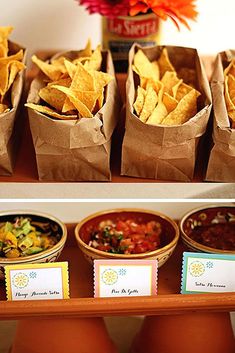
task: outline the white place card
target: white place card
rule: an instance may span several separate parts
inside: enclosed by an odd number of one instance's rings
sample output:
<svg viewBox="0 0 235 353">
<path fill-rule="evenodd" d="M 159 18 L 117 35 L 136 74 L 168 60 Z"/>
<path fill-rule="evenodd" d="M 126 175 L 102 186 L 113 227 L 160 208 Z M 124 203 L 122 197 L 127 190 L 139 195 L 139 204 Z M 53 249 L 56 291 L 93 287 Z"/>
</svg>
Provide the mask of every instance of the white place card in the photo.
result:
<svg viewBox="0 0 235 353">
<path fill-rule="evenodd" d="M 209 292 L 213 293 L 228 292 L 235 292 L 235 255 L 210 254 L 208 253 L 198 253 L 184 252 L 183 257 L 183 265 L 181 287 L 181 294 L 194 293 L 205 293 Z"/>
<path fill-rule="evenodd" d="M 68 262 L 58 262 L 54 263 L 33 264 L 11 265 L 5 266 L 5 272 L 7 296 L 7 300 L 33 300 L 64 299 L 69 298 L 69 289 L 68 266 Z"/>
<path fill-rule="evenodd" d="M 158 266 L 156 260 L 94 260 L 94 297 L 119 297 L 142 296 L 153 296 L 157 294 L 157 278 Z"/>
</svg>

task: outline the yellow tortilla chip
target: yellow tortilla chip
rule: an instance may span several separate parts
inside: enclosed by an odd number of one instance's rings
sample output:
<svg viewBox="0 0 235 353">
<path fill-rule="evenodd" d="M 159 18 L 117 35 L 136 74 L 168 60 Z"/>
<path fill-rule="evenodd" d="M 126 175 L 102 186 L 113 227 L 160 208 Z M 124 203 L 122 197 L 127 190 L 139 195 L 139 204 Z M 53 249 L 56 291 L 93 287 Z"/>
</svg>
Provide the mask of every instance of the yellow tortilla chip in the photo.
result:
<svg viewBox="0 0 235 353">
<path fill-rule="evenodd" d="M 175 70 L 171 62 L 170 61 L 166 47 L 165 49 L 164 47 L 161 53 L 159 60 L 158 58 L 158 62 L 160 73 L 160 78 L 162 78 L 165 73 L 165 72 L 170 71 L 170 72 L 172 71 L 174 72 Z"/>
<path fill-rule="evenodd" d="M 62 92 L 69 97 L 72 97 L 79 100 L 92 112 L 93 108 L 94 109 L 96 102 L 96 101 L 100 95 L 100 91 L 85 91 L 75 90 L 61 86 L 57 85 L 53 85 L 52 87 Z"/>
<path fill-rule="evenodd" d="M 162 122 L 163 125 L 181 125 L 188 121 L 191 118 L 197 113 L 197 99 L 199 95 L 199 92 L 194 89 L 192 89 L 187 95 L 183 97 L 175 109 L 169 114 L 167 116 Z"/>
<path fill-rule="evenodd" d="M 9 67 L 10 63 L 8 63 L 4 65 L 0 65 L 0 95 L 4 96 L 7 91 L 8 82 L 9 72 Z"/>
<path fill-rule="evenodd" d="M 61 69 L 56 66 L 53 65 L 43 61 L 36 57 L 38 56 L 34 55 L 32 57 L 33 64 L 34 62 L 44 74 L 53 81 L 57 81 L 60 78 L 62 74 Z"/>
<path fill-rule="evenodd" d="M 22 49 L 20 50 L 15 54 L 7 57 L 1 58 L 0 59 L 0 65 L 6 65 L 10 62 L 15 60 L 18 61 L 22 61 L 24 53 Z"/>
<path fill-rule="evenodd" d="M 151 78 L 154 80 L 159 80 L 159 69 L 155 62 L 152 64 L 144 53 L 140 48 L 135 55 L 134 57 L 133 70 L 140 76 L 146 78 Z"/>
<path fill-rule="evenodd" d="M 156 93 L 152 87 L 149 87 L 146 92 L 145 100 L 144 103 L 143 108 L 141 112 L 139 117 L 142 122 L 146 122 L 152 113 L 155 108 L 158 101 L 158 97 Z"/>
<path fill-rule="evenodd" d="M 54 83 L 54 85 L 58 85 L 66 87 L 69 87 L 71 83 L 71 78 L 66 78 L 68 79 L 62 79 L 49 84 L 41 89 L 40 88 L 39 94 L 40 98 L 44 100 L 47 103 L 54 108 L 59 111 L 62 111 L 66 96 L 64 93 L 52 87 Z M 74 109 L 74 107 L 71 108 L 73 109 L 68 109 L 68 111 Z"/>
<path fill-rule="evenodd" d="M 147 124 L 157 125 L 161 124 L 164 119 L 169 113 L 175 109 L 178 103 L 174 98 L 167 93 L 162 93 L 162 91 L 159 95 L 158 103 L 156 107 L 151 115 L 147 121 Z"/>
<path fill-rule="evenodd" d="M 136 112 L 137 116 L 139 116 L 143 108 L 144 103 L 146 94 L 146 92 L 142 87 L 138 86 L 137 91 L 137 95 L 134 105 L 133 105 Z"/>
<path fill-rule="evenodd" d="M 90 73 L 94 79 L 94 87 L 96 91 L 100 90 L 111 82 L 114 78 L 114 77 L 107 73 L 100 71 L 89 70 Z"/>
<path fill-rule="evenodd" d="M 26 103 L 25 106 L 32 109 L 37 111 L 41 113 L 49 115 L 51 117 L 52 117 L 63 120 L 74 120 L 78 119 L 78 116 L 76 115 L 66 115 L 60 114 L 56 112 L 50 108 L 48 107 L 35 104 L 31 103 Z"/>
<path fill-rule="evenodd" d="M 231 74 L 234 76 L 234 69 L 235 63 L 235 59 L 231 60 L 229 64 L 224 70 L 224 76 L 228 76 L 226 75 Z"/>
<path fill-rule="evenodd" d="M 230 90 L 233 90 L 234 80 L 233 76 L 231 75 L 225 77 L 225 96 L 225 100 L 228 113 L 229 112 L 235 110 L 235 100 L 232 100 L 230 94 Z"/>
<path fill-rule="evenodd" d="M 54 59 L 51 60 L 51 64 L 55 67 L 59 69 L 58 70 L 62 73 L 66 73 L 67 71 L 66 67 L 65 66 L 64 61 L 67 59 L 64 56 Z"/>
<path fill-rule="evenodd" d="M 95 91 L 94 78 L 90 72 L 84 68 L 84 67 L 81 63 L 77 63 L 76 67 L 76 71 L 72 80 L 71 87 L 73 89 L 77 89 L 81 91 Z"/>
<path fill-rule="evenodd" d="M 150 86 L 154 89 L 157 94 L 157 96 L 162 89 L 163 91 L 163 85 L 161 81 L 155 81 L 151 79 L 148 79 L 146 83 L 146 89 L 145 87 L 146 91 Z"/>
<path fill-rule="evenodd" d="M 149 118 L 148 117 L 147 124 L 155 125 L 157 125 L 161 124 L 164 119 L 168 114 L 168 112 L 163 102 L 160 100 L 157 105 L 156 107 Z"/>
<path fill-rule="evenodd" d="M 178 101 L 173 97 L 167 93 L 165 92 L 164 91 L 163 98 L 163 103 L 165 106 L 168 112 L 169 113 L 174 110 L 177 106 L 178 105 Z"/>
<path fill-rule="evenodd" d="M 99 44 L 96 49 L 93 52 L 89 59 L 85 62 L 84 67 L 88 70 L 100 70 L 101 68 L 102 62 L 102 58 L 101 47 Z"/>
<path fill-rule="evenodd" d="M 25 66 L 22 62 L 16 61 L 14 61 L 10 63 L 9 67 L 10 73 L 9 71 L 9 75 L 7 89 L 8 91 L 9 89 L 13 83 L 18 73 L 21 71 L 25 68 Z"/>
<path fill-rule="evenodd" d="M 9 26 L 5 27 L 0 27 L 0 58 L 2 57 L 6 57 L 8 53 L 8 38 L 13 29 L 13 27 Z"/>
<path fill-rule="evenodd" d="M 79 57 L 90 57 L 92 55 L 91 42 L 90 37 L 88 40 L 85 48 L 79 52 Z"/>
<path fill-rule="evenodd" d="M 164 92 L 165 92 L 173 96 L 173 87 L 180 84 L 180 82 L 183 82 L 177 76 L 176 72 L 174 71 L 166 71 L 163 76 L 161 80 L 162 83 L 164 87 Z"/>
<path fill-rule="evenodd" d="M 93 96 L 92 98 L 91 93 L 95 94 L 94 93 L 96 92 L 88 92 L 86 96 L 83 91 L 74 90 L 72 89 L 61 86 L 56 85 L 52 86 L 52 87 L 66 94 L 66 95 L 72 103 L 82 117 L 86 117 L 88 118 L 93 117 L 93 115 L 90 110 L 86 105 L 84 102 L 85 100 L 89 107 L 94 107 L 96 101 L 100 93 L 98 92 L 95 97 Z"/>
<path fill-rule="evenodd" d="M 182 82 L 182 79 L 180 85 L 177 86 L 173 88 L 174 94 L 173 96 L 179 101 L 193 89 L 192 87 Z"/>
<path fill-rule="evenodd" d="M 75 75 L 76 71 L 77 68 L 75 64 L 66 59 L 65 58 L 64 63 L 65 67 L 71 79 L 73 79 Z"/>
</svg>

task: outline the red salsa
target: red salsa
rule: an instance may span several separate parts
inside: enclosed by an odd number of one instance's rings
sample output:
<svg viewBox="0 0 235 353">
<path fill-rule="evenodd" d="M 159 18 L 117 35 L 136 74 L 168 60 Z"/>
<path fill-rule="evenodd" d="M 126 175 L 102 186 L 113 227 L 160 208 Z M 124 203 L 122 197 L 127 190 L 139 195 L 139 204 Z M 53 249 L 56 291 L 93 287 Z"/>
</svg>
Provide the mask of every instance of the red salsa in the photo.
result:
<svg viewBox="0 0 235 353">
<path fill-rule="evenodd" d="M 143 253 L 155 250 L 160 247 L 160 236 L 162 232 L 161 224 L 155 221 L 151 221 L 144 223 L 136 223 L 133 219 L 129 219 L 124 221 L 120 220 L 116 222 L 109 220 L 104 221 L 100 222 L 97 228 L 91 234 L 89 245 L 94 248 L 102 251 L 119 254 L 136 254 Z"/>
<path fill-rule="evenodd" d="M 189 235 L 193 240 L 203 245 L 214 248 L 224 250 L 235 250 L 235 222 L 229 223 L 220 223 L 212 224 L 208 225 L 198 226 L 193 229 Z"/>
</svg>

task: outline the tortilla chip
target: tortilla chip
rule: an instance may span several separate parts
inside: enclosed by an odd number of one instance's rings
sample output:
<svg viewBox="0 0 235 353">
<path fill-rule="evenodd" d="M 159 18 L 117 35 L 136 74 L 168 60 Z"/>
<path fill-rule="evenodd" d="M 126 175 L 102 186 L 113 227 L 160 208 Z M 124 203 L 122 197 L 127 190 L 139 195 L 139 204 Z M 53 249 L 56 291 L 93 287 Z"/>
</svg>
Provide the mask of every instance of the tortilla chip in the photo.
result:
<svg viewBox="0 0 235 353">
<path fill-rule="evenodd" d="M 164 92 L 165 92 L 173 96 L 173 87 L 174 87 L 180 84 L 180 82 L 183 82 L 177 76 L 176 72 L 174 71 L 166 71 L 163 76 L 161 80 L 162 83 L 164 87 Z"/>
<path fill-rule="evenodd" d="M 61 56 L 61 57 L 54 59 L 51 60 L 51 64 L 55 67 L 59 69 L 58 70 L 62 73 L 66 73 L 67 71 L 66 67 L 65 66 L 64 61 L 67 60 L 64 56 Z"/>
<path fill-rule="evenodd" d="M 164 91 L 163 98 L 163 103 L 165 106 L 168 112 L 169 113 L 174 110 L 177 106 L 178 105 L 178 101 L 173 97 L 167 93 L 165 92 Z"/>
<path fill-rule="evenodd" d="M 229 74 L 233 74 L 231 75 L 235 76 L 234 73 L 234 68 L 233 68 L 235 65 L 235 59 L 232 59 L 234 60 L 230 61 L 229 65 L 224 69 L 224 76 L 227 76 Z"/>
<path fill-rule="evenodd" d="M 162 122 L 163 125 L 181 125 L 188 121 L 191 118 L 197 113 L 197 99 L 200 94 L 199 92 L 194 89 L 192 89 L 187 95 L 183 97 L 175 109 L 169 114 L 167 116 Z"/>
<path fill-rule="evenodd" d="M 157 63 L 152 64 L 144 53 L 140 48 L 135 55 L 134 57 L 134 61 L 133 70 L 140 76 L 146 78 L 151 78 L 154 80 L 159 80 L 159 70 L 158 65 L 155 64 Z"/>
<path fill-rule="evenodd" d="M 139 117 L 142 122 L 146 122 L 152 113 L 155 108 L 158 101 L 158 97 L 156 93 L 152 87 L 149 87 L 146 92 L 146 94 L 144 104 L 141 112 Z"/>
<path fill-rule="evenodd" d="M 76 71 L 72 80 L 71 87 L 73 89 L 77 89 L 81 91 L 93 91 L 95 90 L 94 79 L 91 73 L 87 70 L 84 67 L 81 63 L 77 63 L 76 67 Z"/>
<path fill-rule="evenodd" d="M 100 71 L 89 70 L 90 73 L 94 79 L 94 86 L 96 91 L 100 90 L 111 82 L 114 78 L 114 77 L 107 73 Z"/>
<path fill-rule="evenodd" d="M 143 108 L 144 103 L 146 94 L 146 92 L 142 87 L 138 86 L 137 91 L 137 95 L 134 105 L 133 105 L 136 112 L 137 116 L 139 116 Z"/>
<path fill-rule="evenodd" d="M 75 64 L 66 59 L 65 58 L 64 63 L 65 67 L 71 79 L 73 79 L 75 75 L 77 68 Z"/>
<path fill-rule="evenodd" d="M 179 101 L 193 89 L 192 87 L 182 82 L 178 86 L 173 88 L 174 93 L 174 97 Z"/>
<path fill-rule="evenodd" d="M 62 92 L 52 87 L 54 83 L 54 85 L 58 85 L 66 87 L 69 87 L 71 83 L 71 78 L 66 78 L 68 79 L 63 79 L 56 81 L 53 83 L 49 83 L 47 86 L 40 89 L 39 94 L 40 98 L 42 99 L 51 106 L 55 108 L 57 110 L 61 112 L 66 98 L 66 95 Z M 73 110 L 74 109 L 74 107 L 72 107 L 73 109 L 69 109 L 69 110 Z"/>
<path fill-rule="evenodd" d="M 26 103 L 25 106 L 32 109 L 37 111 L 43 114 L 46 114 L 52 117 L 63 120 L 77 120 L 78 118 L 78 116 L 76 115 L 66 115 L 60 114 L 51 109 L 51 108 L 44 106 L 31 103 Z"/>
<path fill-rule="evenodd" d="M 93 108 L 94 109 L 96 102 L 96 101 L 100 95 L 100 91 L 85 91 L 75 90 L 61 86 L 57 85 L 53 85 L 52 87 L 64 93 L 64 94 L 70 98 L 71 97 L 79 100 L 92 112 Z"/>
<path fill-rule="evenodd" d="M 157 125 L 161 124 L 164 119 L 169 113 L 175 109 L 178 103 L 176 100 L 167 93 L 163 93 L 163 95 L 161 91 L 158 98 L 158 103 L 156 107 L 151 115 L 147 121 L 147 124 Z"/>
<path fill-rule="evenodd" d="M 146 89 L 145 87 L 146 91 L 150 86 L 154 89 L 157 94 L 157 96 L 162 89 L 163 92 L 163 85 L 161 81 L 155 81 L 151 79 L 148 79 L 146 85 Z"/>
<path fill-rule="evenodd" d="M 162 78 L 165 73 L 165 72 L 170 71 L 175 71 L 175 70 L 168 56 L 168 53 L 166 48 L 163 48 L 162 52 L 161 53 L 159 60 L 158 58 L 158 62 L 160 73 L 160 78 Z"/>
<path fill-rule="evenodd" d="M 21 49 L 15 54 L 7 57 L 1 58 L 0 59 L 0 65 L 7 65 L 9 62 L 14 61 L 22 61 L 24 54 L 23 50 Z"/>
<path fill-rule="evenodd" d="M 7 27 L 0 27 L 0 58 L 3 57 L 7 57 L 8 51 L 8 38 L 13 29 L 13 27 L 9 26 L 5 26 Z"/>
<path fill-rule="evenodd" d="M 62 87 L 64 86 L 53 85 L 52 87 L 64 93 L 72 103 L 74 106 L 78 111 L 82 117 L 89 117 L 87 118 L 93 117 L 92 113 L 91 112 L 90 107 L 94 108 L 95 104 L 96 101 L 100 93 L 101 92 L 86 92 L 87 94 L 84 93 L 84 91 L 75 90 L 70 88 Z M 89 109 L 88 107 L 87 105 L 89 105 Z M 96 95 L 93 94 L 95 93 Z"/>
<path fill-rule="evenodd" d="M 55 66 L 52 64 L 50 64 L 41 60 L 35 55 L 33 55 L 32 58 L 33 63 L 35 63 L 44 74 L 53 81 L 57 81 L 60 78 L 62 74 L 61 69 L 56 66 Z"/>
<path fill-rule="evenodd" d="M 16 61 L 14 61 L 10 63 L 9 68 L 10 72 L 9 73 L 8 83 L 7 88 L 7 92 L 13 83 L 18 73 L 25 68 L 25 66 L 22 62 Z"/>
<path fill-rule="evenodd" d="M 233 90 L 234 83 L 235 81 L 232 75 L 230 75 L 225 77 L 225 90 L 224 95 L 225 93 L 225 100 L 228 113 L 229 112 L 235 110 L 235 100 L 232 100 L 230 94 L 230 90 Z"/>
<path fill-rule="evenodd" d="M 101 68 L 102 62 L 102 58 L 101 47 L 99 44 L 96 49 L 93 52 L 88 61 L 85 62 L 84 67 L 88 70 L 100 70 Z"/>
<path fill-rule="evenodd" d="M 91 43 L 91 39 L 89 38 L 88 40 L 85 48 L 79 52 L 79 57 L 90 57 L 92 54 Z"/>
<path fill-rule="evenodd" d="M 9 67 L 10 63 L 6 63 L 8 64 L 2 65 L 0 63 L 0 95 L 4 96 L 7 91 L 8 82 L 9 72 Z"/>
</svg>

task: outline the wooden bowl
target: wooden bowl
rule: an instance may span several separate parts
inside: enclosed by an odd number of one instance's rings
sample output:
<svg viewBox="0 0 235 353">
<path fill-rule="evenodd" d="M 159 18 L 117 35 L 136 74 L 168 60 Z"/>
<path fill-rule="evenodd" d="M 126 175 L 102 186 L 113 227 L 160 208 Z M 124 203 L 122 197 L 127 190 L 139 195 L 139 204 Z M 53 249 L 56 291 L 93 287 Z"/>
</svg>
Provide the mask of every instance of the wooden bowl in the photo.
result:
<svg viewBox="0 0 235 353">
<path fill-rule="evenodd" d="M 179 237 L 179 230 L 177 224 L 170 218 L 158 212 L 141 209 L 114 209 L 95 213 L 87 217 L 77 224 L 75 231 L 75 236 L 79 247 L 88 261 L 91 263 L 96 259 L 153 259 L 158 260 L 158 267 L 162 266 L 172 254 L 177 244 Z M 88 245 L 91 233 L 98 225 L 102 221 L 107 220 L 116 221 L 120 220 L 124 221 L 131 218 L 138 223 L 153 221 L 161 222 L 162 227 L 161 242 L 161 247 L 153 251 L 137 254 L 114 254 L 98 250 Z"/>
<path fill-rule="evenodd" d="M 19 210 L 21 211 L 15 210 L 17 211 L 8 211 L 0 212 L 0 223 L 8 221 L 11 222 L 18 216 L 27 217 L 31 218 L 33 221 L 44 222 L 49 222 L 53 225 L 58 225 L 58 232 L 61 237 L 59 241 L 55 245 L 49 249 L 43 251 L 34 255 L 27 256 L 15 258 L 10 258 L 0 257 L 0 279 L 4 279 L 4 267 L 7 265 L 23 264 L 40 263 L 51 262 L 55 262 L 59 256 L 65 244 L 67 237 L 67 230 L 65 225 L 61 221 L 54 217 L 45 213 L 38 212 L 34 211 L 25 211 Z"/>
<path fill-rule="evenodd" d="M 198 226 L 205 226 L 217 223 L 224 224 L 231 222 L 235 223 L 235 205 L 209 205 L 209 206 L 198 208 L 191 211 L 184 215 L 180 222 L 180 226 L 181 236 L 184 243 L 191 251 L 200 252 L 225 254 L 235 254 L 235 250 L 224 250 L 217 248 L 208 246 L 194 240 L 190 237 L 190 233 Z"/>
</svg>

